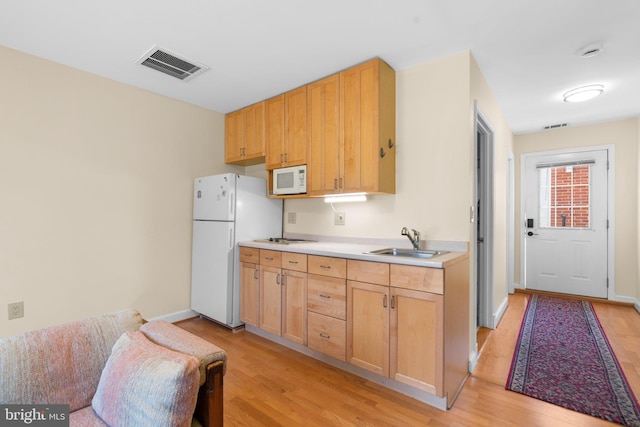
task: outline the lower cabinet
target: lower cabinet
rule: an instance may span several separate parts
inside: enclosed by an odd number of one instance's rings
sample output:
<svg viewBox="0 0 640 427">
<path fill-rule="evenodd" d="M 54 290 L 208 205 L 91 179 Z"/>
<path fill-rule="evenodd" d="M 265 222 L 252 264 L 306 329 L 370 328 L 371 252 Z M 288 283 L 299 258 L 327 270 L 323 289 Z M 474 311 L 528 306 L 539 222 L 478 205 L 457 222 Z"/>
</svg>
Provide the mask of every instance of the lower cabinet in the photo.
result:
<svg viewBox="0 0 640 427">
<path fill-rule="evenodd" d="M 345 321 L 328 316 L 309 311 L 308 314 L 308 347 L 339 360 L 345 361 L 345 344 L 346 338 L 345 334 L 346 330 L 345 325 Z"/>
<path fill-rule="evenodd" d="M 413 387 L 443 397 L 443 296 L 426 292 L 408 290 L 399 288 L 391 287 L 390 320 L 390 378 Z"/>
<path fill-rule="evenodd" d="M 306 255 L 260 249 L 259 286 L 259 327 L 268 332 L 281 336 L 299 344 L 307 345 L 307 290 Z M 283 265 L 290 268 L 282 268 Z M 247 274 L 243 268 L 243 274 Z"/>
<path fill-rule="evenodd" d="M 345 361 L 346 353 L 346 259 L 309 255 L 308 294 L 309 348 L 321 352 L 341 361 Z"/>
<path fill-rule="evenodd" d="M 260 293 L 259 260 L 259 249 L 240 247 L 240 273 L 241 277 L 240 292 L 241 296 L 240 311 L 240 318 L 242 322 L 258 327 L 260 323 L 260 302 L 259 297 Z"/>
<path fill-rule="evenodd" d="M 354 281 L 348 281 L 348 318 L 347 361 L 357 366 L 442 397 L 442 320 L 442 296 L 430 293 Z"/>
<path fill-rule="evenodd" d="M 439 397 L 445 397 L 450 407 L 468 372 L 469 306 L 468 257 L 443 269 L 337 258 L 241 247 L 242 277 L 242 321 L 337 359 Z"/>
</svg>

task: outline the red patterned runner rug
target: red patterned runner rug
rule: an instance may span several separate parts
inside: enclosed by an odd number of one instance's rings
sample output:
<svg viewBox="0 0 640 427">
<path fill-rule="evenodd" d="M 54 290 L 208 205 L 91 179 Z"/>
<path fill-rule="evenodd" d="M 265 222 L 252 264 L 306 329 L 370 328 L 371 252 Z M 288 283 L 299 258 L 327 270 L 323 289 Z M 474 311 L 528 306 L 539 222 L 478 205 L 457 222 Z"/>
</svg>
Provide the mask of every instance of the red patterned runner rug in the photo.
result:
<svg viewBox="0 0 640 427">
<path fill-rule="evenodd" d="M 640 408 L 612 350 L 590 302 L 539 295 L 532 295 L 527 307 L 516 346 L 506 389 L 573 410 L 628 426 L 640 426 Z"/>
</svg>

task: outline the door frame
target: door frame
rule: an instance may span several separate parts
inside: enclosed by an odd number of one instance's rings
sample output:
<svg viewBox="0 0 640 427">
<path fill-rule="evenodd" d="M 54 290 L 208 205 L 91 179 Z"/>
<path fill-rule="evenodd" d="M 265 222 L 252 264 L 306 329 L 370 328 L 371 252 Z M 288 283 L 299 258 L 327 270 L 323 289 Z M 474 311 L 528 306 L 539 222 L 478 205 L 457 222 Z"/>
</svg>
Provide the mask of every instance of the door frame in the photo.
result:
<svg viewBox="0 0 640 427">
<path fill-rule="evenodd" d="M 480 110 L 476 101 L 474 107 L 474 206 L 476 210 L 480 187 L 484 190 L 482 195 L 484 200 L 480 207 L 481 211 L 476 212 L 475 219 L 480 218 L 484 233 L 484 249 L 481 255 L 477 249 L 478 245 L 478 227 L 474 223 L 473 232 L 473 241 L 475 255 L 473 260 L 474 288 L 473 286 L 474 304 L 473 320 L 476 331 L 478 327 L 484 327 L 495 329 L 493 312 L 494 274 L 493 268 L 494 264 L 494 208 L 493 204 L 494 188 L 494 131 L 486 117 Z M 482 183 L 478 179 L 478 167 L 482 167 Z M 480 148 L 482 152 L 482 164 L 479 164 Z M 482 137 L 478 138 L 479 133 Z"/>
<path fill-rule="evenodd" d="M 525 242 L 524 233 L 526 232 L 525 201 L 526 194 L 525 189 L 526 184 L 524 178 L 525 174 L 526 162 L 527 158 L 550 155 L 575 154 L 589 151 L 606 150 L 608 160 L 607 171 L 607 216 L 608 220 L 607 237 L 607 262 L 608 276 L 607 299 L 610 300 L 615 299 L 615 218 L 615 195 L 614 191 L 615 185 L 614 179 L 615 175 L 615 145 L 609 144 L 610 145 L 589 146 L 566 149 L 548 151 L 523 153 L 521 156 L 520 167 L 520 228 L 520 283 L 523 287 L 525 283 L 526 263 Z"/>
</svg>

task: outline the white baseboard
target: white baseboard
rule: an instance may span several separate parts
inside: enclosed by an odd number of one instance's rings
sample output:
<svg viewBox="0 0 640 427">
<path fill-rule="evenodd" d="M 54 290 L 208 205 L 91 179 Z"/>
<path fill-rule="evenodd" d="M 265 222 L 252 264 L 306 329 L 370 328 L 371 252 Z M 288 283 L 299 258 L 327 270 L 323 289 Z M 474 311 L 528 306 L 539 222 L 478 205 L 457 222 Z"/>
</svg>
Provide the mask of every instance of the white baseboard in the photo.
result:
<svg viewBox="0 0 640 427">
<path fill-rule="evenodd" d="M 479 354 L 476 349 L 470 354 L 469 359 L 469 363 L 468 365 L 469 373 L 472 374 L 477 366 L 479 359 Z"/>
<path fill-rule="evenodd" d="M 170 323 L 174 323 L 183 320 L 195 317 L 199 315 L 198 313 L 192 310 L 188 309 L 189 310 L 184 310 L 155 317 L 145 320 L 149 321 L 162 320 L 166 321 Z"/>
<path fill-rule="evenodd" d="M 498 310 L 494 313 L 493 318 L 493 329 L 497 328 L 508 307 L 508 296 L 507 294 L 498 308 Z"/>
</svg>

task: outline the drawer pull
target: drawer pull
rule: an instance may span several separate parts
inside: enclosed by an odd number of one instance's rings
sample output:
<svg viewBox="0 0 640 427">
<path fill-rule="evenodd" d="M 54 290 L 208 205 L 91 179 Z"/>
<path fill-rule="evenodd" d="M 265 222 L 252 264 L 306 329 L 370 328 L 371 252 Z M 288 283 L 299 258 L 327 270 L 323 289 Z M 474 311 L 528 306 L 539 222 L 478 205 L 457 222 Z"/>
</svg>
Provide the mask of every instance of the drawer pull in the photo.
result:
<svg viewBox="0 0 640 427">
<path fill-rule="evenodd" d="M 320 265 L 320 268 L 326 270 L 331 269 L 331 266 L 329 265 Z"/>
<path fill-rule="evenodd" d="M 325 333 L 320 333 L 319 336 L 324 339 L 330 339 L 330 335 L 324 334 Z"/>
<path fill-rule="evenodd" d="M 291 264 L 297 265 L 298 263 L 297 261 L 293 261 L 290 260 L 288 261 L 290 265 Z"/>
<path fill-rule="evenodd" d="M 272 257 L 266 257 L 264 258 L 268 261 L 272 261 L 275 259 Z"/>
<path fill-rule="evenodd" d="M 321 294 L 319 294 L 319 297 L 325 299 L 330 299 L 331 297 L 332 296 Z"/>
</svg>

